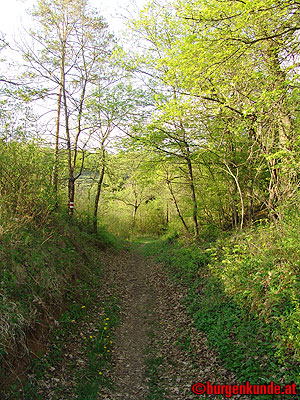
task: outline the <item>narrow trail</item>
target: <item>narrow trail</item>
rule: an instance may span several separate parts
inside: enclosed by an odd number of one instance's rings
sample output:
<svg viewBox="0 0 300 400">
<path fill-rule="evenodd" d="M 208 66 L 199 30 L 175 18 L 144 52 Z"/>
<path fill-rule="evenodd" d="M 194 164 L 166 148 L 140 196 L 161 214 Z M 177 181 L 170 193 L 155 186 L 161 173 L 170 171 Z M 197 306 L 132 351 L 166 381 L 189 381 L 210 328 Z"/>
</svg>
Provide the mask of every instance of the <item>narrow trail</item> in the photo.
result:
<svg viewBox="0 0 300 400">
<path fill-rule="evenodd" d="M 105 266 L 107 279 L 115 285 L 116 291 L 120 294 L 121 322 L 115 333 L 116 343 L 112 356 L 114 365 L 113 378 L 115 389 L 112 393 L 107 392 L 99 394 L 99 399 L 116 400 L 141 400 L 145 399 L 170 400 L 189 400 L 203 398 L 192 393 L 191 386 L 195 383 L 208 381 L 221 384 L 227 384 L 236 382 L 234 375 L 223 367 L 214 351 L 209 349 L 206 337 L 194 328 L 192 319 L 187 314 L 182 303 L 185 292 L 184 287 L 179 287 L 172 283 L 161 266 L 146 259 L 141 255 L 135 252 L 122 251 L 118 254 L 112 254 L 104 253 L 102 261 Z M 155 376 L 149 376 L 149 356 L 155 364 Z M 213 395 L 206 398 L 214 399 Z"/>
<path fill-rule="evenodd" d="M 116 392 L 112 395 L 111 399 L 141 399 L 145 398 L 147 389 L 145 382 L 145 370 L 144 353 L 147 343 L 147 332 L 152 321 L 147 314 L 148 309 L 152 298 L 152 291 L 145 279 L 145 265 L 143 257 L 126 252 L 122 252 L 122 254 L 117 256 L 115 260 L 110 267 L 108 273 L 111 279 L 116 285 L 121 298 L 121 323 L 116 333 L 117 341 L 117 345 L 113 353 L 113 361 L 115 365 L 115 377 Z"/>
</svg>

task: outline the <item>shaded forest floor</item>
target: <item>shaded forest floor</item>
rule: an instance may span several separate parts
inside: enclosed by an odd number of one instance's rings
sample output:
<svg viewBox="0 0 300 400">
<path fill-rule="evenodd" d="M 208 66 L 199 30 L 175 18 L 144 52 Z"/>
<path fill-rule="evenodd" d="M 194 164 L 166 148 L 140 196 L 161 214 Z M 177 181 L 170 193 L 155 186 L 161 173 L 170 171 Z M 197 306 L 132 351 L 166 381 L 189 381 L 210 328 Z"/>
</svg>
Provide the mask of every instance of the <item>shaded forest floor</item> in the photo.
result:
<svg viewBox="0 0 300 400">
<path fill-rule="evenodd" d="M 118 251 L 100 251 L 100 259 L 103 269 L 94 287 L 89 290 L 89 298 L 84 304 L 78 299 L 77 314 L 71 314 L 58 324 L 64 328 L 55 331 L 46 353 L 35 361 L 35 368 L 28 373 L 27 386 L 14 394 L 8 395 L 7 399 L 66 399 L 147 400 L 182 400 L 210 398 L 218 398 L 213 396 L 205 397 L 193 394 L 191 388 L 194 383 L 208 381 L 218 384 L 231 384 L 236 382 L 234 375 L 224 367 L 218 358 L 217 352 L 209 348 L 205 335 L 195 329 L 192 319 L 184 308 L 183 301 L 187 288 L 177 285 L 170 281 L 163 267 L 135 251 L 122 250 Z"/>
</svg>

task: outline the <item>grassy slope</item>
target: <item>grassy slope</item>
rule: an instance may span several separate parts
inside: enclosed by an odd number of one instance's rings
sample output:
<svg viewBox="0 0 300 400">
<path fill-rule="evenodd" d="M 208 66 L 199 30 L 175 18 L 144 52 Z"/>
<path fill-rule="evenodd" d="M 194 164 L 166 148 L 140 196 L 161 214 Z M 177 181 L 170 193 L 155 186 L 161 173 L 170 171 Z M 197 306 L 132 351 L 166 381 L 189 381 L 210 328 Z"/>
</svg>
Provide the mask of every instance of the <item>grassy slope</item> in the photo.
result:
<svg viewBox="0 0 300 400">
<path fill-rule="evenodd" d="M 153 255 L 166 265 L 172 277 L 189 286 L 189 295 L 185 303 L 193 315 L 195 326 L 206 333 L 211 344 L 217 348 L 227 367 L 235 372 L 242 383 L 248 380 L 254 383 L 265 383 L 272 380 L 278 383 L 289 383 L 293 381 L 300 385 L 299 295 L 297 296 L 300 284 L 299 274 L 295 271 L 300 259 L 300 247 L 297 240 L 297 223 L 275 227 L 266 226 L 220 238 L 215 241 L 204 242 L 200 245 L 183 242 L 173 236 L 146 243 L 142 250 L 145 255 Z"/>
<path fill-rule="evenodd" d="M 49 328 L 54 326 L 60 315 L 65 312 L 73 318 L 77 311 L 73 306 L 70 314 L 69 306 L 76 296 L 81 302 L 88 301 L 88 294 L 92 284 L 100 279 L 101 269 L 98 256 L 99 248 L 116 245 L 108 234 L 102 233 L 97 236 L 83 232 L 78 225 L 58 216 L 45 223 L 40 224 L 24 221 L 17 226 L 4 229 L 0 237 L 0 334 L 0 365 L 1 369 L 0 380 L 3 384 L 11 379 L 12 371 L 22 374 L 16 366 L 26 366 L 28 359 L 32 358 L 33 354 L 42 351 L 49 332 Z"/>
</svg>

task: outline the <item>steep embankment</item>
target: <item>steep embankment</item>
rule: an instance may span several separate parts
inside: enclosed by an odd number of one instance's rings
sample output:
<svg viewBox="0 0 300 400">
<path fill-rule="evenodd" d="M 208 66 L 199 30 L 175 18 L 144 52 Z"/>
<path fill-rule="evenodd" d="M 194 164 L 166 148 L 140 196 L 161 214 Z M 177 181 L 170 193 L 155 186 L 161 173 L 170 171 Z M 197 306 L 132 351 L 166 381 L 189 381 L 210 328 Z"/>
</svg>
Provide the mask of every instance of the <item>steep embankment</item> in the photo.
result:
<svg viewBox="0 0 300 400">
<path fill-rule="evenodd" d="M 34 360 L 38 360 L 46 348 L 51 329 L 58 325 L 57 321 L 70 306 L 74 303 L 74 299 L 84 298 L 91 284 L 101 272 L 99 261 L 99 248 L 105 247 L 105 241 L 81 231 L 80 227 L 63 218 L 53 218 L 38 222 L 27 219 L 18 219 L 18 224 L 13 222 L 9 225 L 2 225 L 0 240 L 0 305 L 1 309 L 0 318 L 0 392 L 12 384 L 22 387 L 26 369 Z M 73 313 L 77 311 L 74 307 Z"/>
</svg>

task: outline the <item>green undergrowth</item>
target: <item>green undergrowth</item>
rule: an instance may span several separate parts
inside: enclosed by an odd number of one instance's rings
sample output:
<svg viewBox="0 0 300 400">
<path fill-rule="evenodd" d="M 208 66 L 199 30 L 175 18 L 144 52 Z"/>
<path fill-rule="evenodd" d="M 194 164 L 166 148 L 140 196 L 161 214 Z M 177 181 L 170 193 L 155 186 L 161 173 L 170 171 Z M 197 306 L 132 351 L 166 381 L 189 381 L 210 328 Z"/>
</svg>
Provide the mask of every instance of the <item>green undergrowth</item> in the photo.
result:
<svg viewBox="0 0 300 400">
<path fill-rule="evenodd" d="M 64 312 L 69 313 L 75 319 L 75 313 L 81 313 L 73 303 L 73 294 L 80 299 L 83 294 L 88 294 L 91 286 L 101 269 L 99 262 L 99 249 L 118 247 L 114 239 L 108 234 L 102 231 L 97 235 L 93 235 L 87 232 L 81 224 L 58 215 L 49 218 L 45 221 L 20 220 L 1 226 L 0 237 L 0 361 L 0 380 L 2 388 L 6 386 L 6 382 L 11 380 L 12 371 L 15 371 L 15 365 L 30 363 L 34 355 L 28 345 L 28 337 L 32 336 L 39 342 L 45 341 L 48 330 L 55 325 L 55 320 L 59 319 L 62 313 L 62 318 L 68 318 Z M 17 368 L 16 382 L 20 381 Z M 41 334 L 41 327 L 46 328 Z"/>
<path fill-rule="evenodd" d="M 227 368 L 235 372 L 240 382 L 250 381 L 257 384 L 272 381 L 281 384 L 293 382 L 300 384 L 300 359 L 299 355 L 300 345 L 300 302 L 299 295 L 300 281 L 298 269 L 300 264 L 300 246 L 298 236 L 300 222 L 296 219 L 286 219 L 290 222 L 272 226 L 264 224 L 244 231 L 221 235 L 213 242 L 203 240 L 199 243 L 183 242 L 175 233 L 145 244 L 139 249 L 143 254 L 154 256 L 166 265 L 171 277 L 189 288 L 185 303 L 189 311 L 193 316 L 196 327 L 207 334 L 210 344 L 217 349 Z"/>
</svg>

